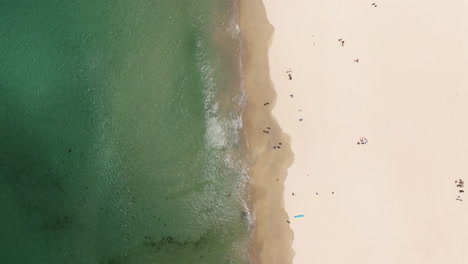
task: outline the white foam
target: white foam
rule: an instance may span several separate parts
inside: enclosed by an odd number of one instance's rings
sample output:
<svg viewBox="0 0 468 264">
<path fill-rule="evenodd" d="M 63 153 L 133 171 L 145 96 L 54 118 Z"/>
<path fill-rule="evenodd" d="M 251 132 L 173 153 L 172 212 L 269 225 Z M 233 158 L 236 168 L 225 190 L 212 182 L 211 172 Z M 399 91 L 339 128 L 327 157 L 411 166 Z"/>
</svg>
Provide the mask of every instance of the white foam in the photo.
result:
<svg viewBox="0 0 468 264">
<path fill-rule="evenodd" d="M 208 116 L 206 120 L 206 124 L 207 130 L 205 135 L 205 139 L 209 147 L 213 148 L 220 149 L 227 146 L 227 142 L 226 140 L 227 136 L 226 134 L 226 130 L 221 121 L 215 116 Z"/>
</svg>

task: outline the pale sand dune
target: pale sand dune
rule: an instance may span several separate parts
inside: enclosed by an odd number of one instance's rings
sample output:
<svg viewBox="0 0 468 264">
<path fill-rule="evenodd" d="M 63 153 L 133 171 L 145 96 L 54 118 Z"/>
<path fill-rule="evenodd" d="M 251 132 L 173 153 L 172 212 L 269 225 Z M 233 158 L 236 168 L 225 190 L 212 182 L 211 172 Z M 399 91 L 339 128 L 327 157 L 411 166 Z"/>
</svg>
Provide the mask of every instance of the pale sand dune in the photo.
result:
<svg viewBox="0 0 468 264">
<path fill-rule="evenodd" d="M 329 264 L 421 264 L 468 264 L 468 195 L 465 201 L 457 201 L 458 192 L 454 180 L 461 178 L 468 182 L 468 2 L 457 0 L 450 1 L 420 0 L 388 0 L 376 1 L 377 7 L 372 6 L 373 1 L 331 0 L 264 0 L 269 21 L 275 29 L 269 55 L 271 77 L 277 92 L 277 101 L 273 113 L 283 130 L 290 135 L 295 161 L 289 169 L 285 185 L 285 204 L 294 234 L 293 248 L 295 252 L 294 263 Z M 366 136 L 370 142 L 365 145 L 357 145 L 358 138 Z M 286 71 L 291 67 L 293 80 L 289 80 Z M 339 37 L 346 41 L 343 48 L 338 41 Z M 304 218 L 292 218 L 299 214 L 305 214 Z"/>
</svg>

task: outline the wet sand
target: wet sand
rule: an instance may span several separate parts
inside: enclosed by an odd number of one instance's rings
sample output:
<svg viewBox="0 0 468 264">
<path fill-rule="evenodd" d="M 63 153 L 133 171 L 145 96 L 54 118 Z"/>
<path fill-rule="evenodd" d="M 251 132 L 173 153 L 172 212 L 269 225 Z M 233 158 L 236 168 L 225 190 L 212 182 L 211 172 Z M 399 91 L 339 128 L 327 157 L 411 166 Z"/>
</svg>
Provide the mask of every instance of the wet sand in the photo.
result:
<svg viewBox="0 0 468 264">
<path fill-rule="evenodd" d="M 293 156 L 290 146 L 290 139 L 281 129 L 271 113 L 276 101 L 276 93 L 272 86 L 269 74 L 268 59 L 267 53 L 273 29 L 267 20 L 265 10 L 261 0 L 241 0 L 240 5 L 240 26 L 243 37 L 243 54 L 244 86 L 247 97 L 247 102 L 243 119 L 247 143 L 255 161 L 249 171 L 251 178 L 250 188 L 251 192 L 250 206 L 253 210 L 255 221 L 255 226 L 250 254 L 253 262 L 268 264 L 279 263 L 283 264 L 292 262 L 293 253 L 291 249 L 293 234 L 287 222 L 288 217 L 284 207 L 283 194 L 287 168 L 292 164 Z"/>
</svg>

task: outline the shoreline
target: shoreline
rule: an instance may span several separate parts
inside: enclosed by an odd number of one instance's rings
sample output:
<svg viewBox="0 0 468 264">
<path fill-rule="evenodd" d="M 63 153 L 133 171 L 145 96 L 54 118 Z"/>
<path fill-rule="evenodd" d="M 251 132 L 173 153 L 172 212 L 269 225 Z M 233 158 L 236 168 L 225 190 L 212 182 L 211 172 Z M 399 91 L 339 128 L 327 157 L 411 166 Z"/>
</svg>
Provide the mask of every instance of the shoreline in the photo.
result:
<svg viewBox="0 0 468 264">
<path fill-rule="evenodd" d="M 287 222 L 288 216 L 284 207 L 283 195 L 284 191 L 284 184 L 287 174 L 287 168 L 293 163 L 293 154 L 290 147 L 290 138 L 281 129 L 278 123 L 271 113 L 276 101 L 276 91 L 273 89 L 268 66 L 268 51 L 273 32 L 273 28 L 267 19 L 264 6 L 262 0 L 239 0 L 239 25 L 242 36 L 243 85 L 247 97 L 247 101 L 243 115 L 244 130 L 247 146 L 254 160 L 249 169 L 250 181 L 249 187 L 250 193 L 249 207 L 254 217 L 254 228 L 250 248 L 251 263 L 262 263 L 267 264 L 279 263 L 283 264 L 292 263 L 293 252 L 291 246 L 293 239 L 293 233 Z M 279 145 L 281 148 L 272 148 Z"/>
</svg>

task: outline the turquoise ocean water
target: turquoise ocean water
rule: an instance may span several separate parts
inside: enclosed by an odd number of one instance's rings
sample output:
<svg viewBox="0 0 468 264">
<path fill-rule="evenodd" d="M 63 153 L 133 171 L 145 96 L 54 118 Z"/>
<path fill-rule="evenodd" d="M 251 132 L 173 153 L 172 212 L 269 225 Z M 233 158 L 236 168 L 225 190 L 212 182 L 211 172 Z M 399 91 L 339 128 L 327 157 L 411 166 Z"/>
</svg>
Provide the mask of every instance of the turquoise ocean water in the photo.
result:
<svg viewBox="0 0 468 264">
<path fill-rule="evenodd" d="M 244 203 L 247 177 L 241 134 L 241 117 L 244 100 L 239 83 L 239 62 L 235 51 L 239 45 L 235 3 L 227 0 L 68 0 L 0 0 L 0 263 L 54 264 L 59 263 L 107 264 L 148 263 L 248 263 L 247 250 L 249 239 L 250 215 Z"/>
</svg>

